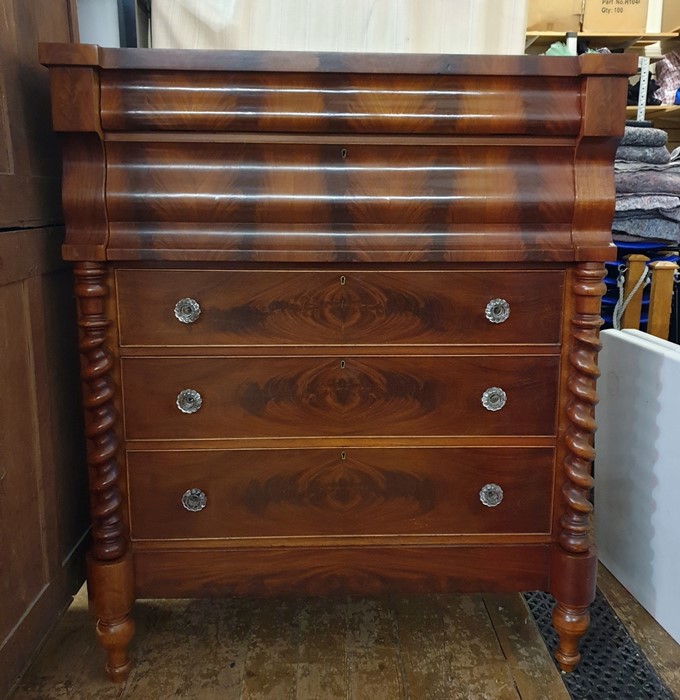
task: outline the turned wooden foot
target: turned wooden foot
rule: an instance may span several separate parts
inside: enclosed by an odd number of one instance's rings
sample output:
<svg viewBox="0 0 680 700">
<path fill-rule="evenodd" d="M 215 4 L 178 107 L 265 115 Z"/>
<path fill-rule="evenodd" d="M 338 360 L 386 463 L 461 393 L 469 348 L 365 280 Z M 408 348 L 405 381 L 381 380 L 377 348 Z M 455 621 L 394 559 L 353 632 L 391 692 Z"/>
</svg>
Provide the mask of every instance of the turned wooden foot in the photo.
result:
<svg viewBox="0 0 680 700">
<path fill-rule="evenodd" d="M 88 585 L 91 611 L 97 619 L 96 630 L 98 642 L 107 652 L 106 670 L 112 681 L 121 682 L 127 679 L 131 665 L 128 653 L 128 646 L 134 635 L 135 626 L 131 614 L 133 602 L 133 592 L 132 561 L 129 554 L 116 561 L 102 561 L 89 557 L 88 562 Z"/>
<path fill-rule="evenodd" d="M 579 641 L 589 627 L 590 615 L 587 607 L 568 607 L 558 602 L 554 609 L 552 617 L 553 625 L 559 636 L 559 642 L 555 656 L 562 671 L 570 672 L 577 666 L 581 659 L 581 655 L 578 648 Z"/>
<path fill-rule="evenodd" d="M 107 651 L 106 671 L 112 681 L 122 682 L 127 679 L 131 666 L 127 648 L 134 635 L 134 622 L 129 616 L 119 621 L 110 622 L 99 619 L 96 626 L 96 631 L 98 642 Z"/>
<path fill-rule="evenodd" d="M 571 553 L 558 546 L 553 549 L 551 565 L 551 582 L 550 591 L 557 602 L 552 615 L 552 623 L 559 637 L 559 641 L 555 656 L 561 670 L 567 672 L 572 671 L 582 659 L 578 647 L 581 638 L 588 628 L 590 621 L 589 605 L 594 601 L 596 592 L 597 552 L 592 544 L 586 553 Z"/>
</svg>

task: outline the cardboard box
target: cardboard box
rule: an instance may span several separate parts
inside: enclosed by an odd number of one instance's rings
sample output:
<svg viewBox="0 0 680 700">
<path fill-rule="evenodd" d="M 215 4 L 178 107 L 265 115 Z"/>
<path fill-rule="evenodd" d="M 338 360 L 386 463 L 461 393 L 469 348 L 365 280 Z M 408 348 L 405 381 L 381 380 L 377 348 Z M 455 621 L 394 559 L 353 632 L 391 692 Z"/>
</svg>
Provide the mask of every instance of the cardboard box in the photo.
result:
<svg viewBox="0 0 680 700">
<path fill-rule="evenodd" d="M 581 22 L 582 0 L 528 0 L 527 31 L 560 31 L 567 32 L 580 30 Z"/>
<path fill-rule="evenodd" d="M 618 33 L 635 35 L 636 34 L 642 35 L 646 32 L 648 9 L 648 0 L 585 0 L 582 31 L 590 33 Z"/>
<path fill-rule="evenodd" d="M 680 0 L 665 0 L 663 8 L 662 27 L 662 31 L 667 32 L 676 32 L 680 31 Z"/>
</svg>

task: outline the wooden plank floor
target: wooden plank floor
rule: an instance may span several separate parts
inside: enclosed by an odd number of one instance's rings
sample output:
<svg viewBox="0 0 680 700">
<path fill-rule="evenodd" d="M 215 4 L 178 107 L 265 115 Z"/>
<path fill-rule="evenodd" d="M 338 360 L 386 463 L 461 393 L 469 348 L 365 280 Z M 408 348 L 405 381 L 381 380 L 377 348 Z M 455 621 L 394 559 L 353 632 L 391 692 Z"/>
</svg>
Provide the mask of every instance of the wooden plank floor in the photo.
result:
<svg viewBox="0 0 680 700">
<path fill-rule="evenodd" d="M 440 595 L 367 599 L 362 598 L 265 600 L 252 599 L 139 601 L 136 607 L 137 634 L 131 650 L 136 663 L 129 679 L 123 686 L 109 683 L 103 675 L 103 656 L 94 639 L 93 624 L 86 607 L 86 594 L 83 590 L 47 641 L 13 695 L 13 700 L 80 700 L 197 698 L 203 700 L 332 700 L 336 698 L 360 700 L 517 700 L 568 700 L 568 695 L 520 594 L 455 596 Z"/>
</svg>

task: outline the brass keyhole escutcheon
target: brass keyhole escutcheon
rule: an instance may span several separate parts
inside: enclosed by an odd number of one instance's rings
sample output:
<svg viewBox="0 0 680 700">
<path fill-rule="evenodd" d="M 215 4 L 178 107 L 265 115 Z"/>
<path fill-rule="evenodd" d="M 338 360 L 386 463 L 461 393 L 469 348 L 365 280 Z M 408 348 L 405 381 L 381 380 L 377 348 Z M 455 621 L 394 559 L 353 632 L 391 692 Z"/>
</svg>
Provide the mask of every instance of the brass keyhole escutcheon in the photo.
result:
<svg viewBox="0 0 680 700">
<path fill-rule="evenodd" d="M 345 369 L 346 364 L 345 360 L 341 360 L 340 363 L 340 367 L 341 369 Z"/>
<path fill-rule="evenodd" d="M 340 284 L 344 286 L 346 283 L 346 277 L 343 275 L 341 275 L 340 278 Z"/>
</svg>

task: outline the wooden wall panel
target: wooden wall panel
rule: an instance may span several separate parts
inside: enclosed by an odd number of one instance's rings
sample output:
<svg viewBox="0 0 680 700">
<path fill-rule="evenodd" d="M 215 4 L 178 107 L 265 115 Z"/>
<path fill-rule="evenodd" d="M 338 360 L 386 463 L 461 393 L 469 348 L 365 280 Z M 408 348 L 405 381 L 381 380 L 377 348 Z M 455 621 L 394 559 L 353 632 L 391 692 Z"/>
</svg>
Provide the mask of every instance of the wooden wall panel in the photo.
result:
<svg viewBox="0 0 680 700">
<path fill-rule="evenodd" d="M 163 48 L 182 48 L 386 52 L 523 54 L 526 28 L 526 0 L 227 0 L 218 3 L 201 0 L 154 0 L 152 16 L 152 46 Z"/>
<path fill-rule="evenodd" d="M 0 698 L 5 694 L 82 582 L 82 553 L 87 527 L 86 469 L 83 454 L 74 307 L 70 269 L 60 260 L 59 249 L 64 234 L 61 228 L 40 228 L 32 231 L 0 232 L 0 385 L 3 389 L 0 405 L 0 585 Z"/>
<path fill-rule="evenodd" d="M 3 83 L 2 76 L 0 73 L 0 175 L 9 174 L 12 168 L 11 159 L 11 153 L 9 139 L 9 133 L 8 112 L 6 96 L 6 91 Z"/>
<path fill-rule="evenodd" d="M 30 359 L 32 348 L 29 312 L 29 288 L 34 281 L 23 280 L 0 287 L 0 384 L 3 388 L 0 404 L 0 450 L 3 456 L 0 487 L 0 529 L 3 535 L 3 545 L 0 551 L 0 599 L 2 603 L 2 614 L 0 618 L 0 636 L 5 639 L 47 582 L 47 567 L 44 539 L 45 522 L 41 496 L 42 491 L 40 445 L 36 439 L 38 419 L 33 369 Z"/>
<path fill-rule="evenodd" d="M 61 222 L 59 149 L 51 128 L 47 71 L 37 62 L 38 41 L 68 41 L 76 39 L 75 0 L 3 0 L 0 4 L 0 191 L 0 385 L 3 389 L 0 410 L 0 697 L 4 697 L 34 652 L 82 582 L 83 545 L 88 526 L 86 514 L 86 475 L 77 384 L 78 365 L 76 343 L 75 328 L 70 269 L 60 258 L 63 229 L 46 225 Z"/>
<path fill-rule="evenodd" d="M 2 61 L 0 65 L 0 228 L 35 226 L 61 221 L 60 192 L 60 161 L 57 143 L 50 124 L 48 72 L 37 62 L 38 41 L 71 41 L 73 34 L 73 14 L 70 0 L 30 0 L 4 0 L 0 5 L 0 45 L 2 49 Z"/>
</svg>

